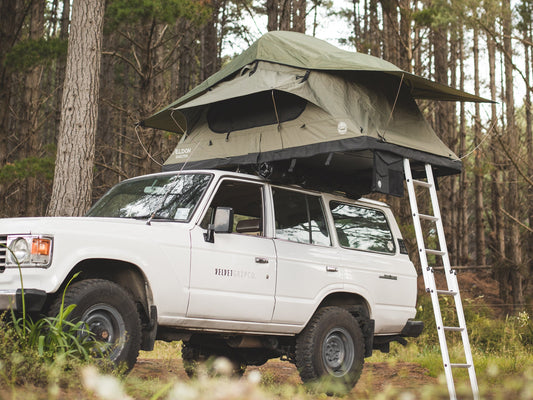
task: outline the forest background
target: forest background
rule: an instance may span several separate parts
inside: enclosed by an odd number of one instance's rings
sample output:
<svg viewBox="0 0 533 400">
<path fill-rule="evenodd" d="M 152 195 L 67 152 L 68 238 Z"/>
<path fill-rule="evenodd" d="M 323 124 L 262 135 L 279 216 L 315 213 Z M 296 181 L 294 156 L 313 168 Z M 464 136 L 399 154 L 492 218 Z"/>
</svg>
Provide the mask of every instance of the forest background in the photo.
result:
<svg viewBox="0 0 533 400">
<path fill-rule="evenodd" d="M 502 312 L 532 311 L 533 246 L 533 172 L 532 93 L 533 0 L 250 0 L 70 0 L 0 0 L 0 217 L 83 214 L 89 205 L 113 185 L 126 178 L 159 170 L 179 139 L 177 134 L 139 128 L 134 125 L 195 87 L 268 30 L 293 30 L 320 37 L 351 51 L 357 51 L 380 57 L 407 71 L 496 101 L 490 105 L 444 102 L 418 102 L 421 109 L 441 139 L 463 159 L 463 173 L 440 179 L 440 202 L 453 266 L 489 269 L 499 284 Z M 81 3 L 104 11 L 98 79 L 99 96 L 95 101 L 94 136 L 87 136 L 89 153 L 57 145 L 61 129 L 62 102 L 72 13 Z M 74 213 L 63 212 L 52 195 L 56 160 L 73 156 L 89 164 L 91 172 L 85 179 L 88 202 Z M 414 238 L 407 199 L 383 198 L 395 208 L 414 261 Z M 70 128 L 74 136 L 86 135 L 81 124 Z M 92 18 L 81 19 L 81 31 L 91 28 Z M 81 186 L 75 196 L 83 197 Z"/>
</svg>

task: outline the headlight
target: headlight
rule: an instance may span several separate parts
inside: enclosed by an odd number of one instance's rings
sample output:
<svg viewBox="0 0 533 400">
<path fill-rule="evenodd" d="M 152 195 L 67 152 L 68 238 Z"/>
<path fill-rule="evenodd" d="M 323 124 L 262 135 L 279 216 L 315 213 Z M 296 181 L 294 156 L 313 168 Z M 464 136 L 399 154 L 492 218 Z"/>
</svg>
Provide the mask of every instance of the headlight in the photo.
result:
<svg viewBox="0 0 533 400">
<path fill-rule="evenodd" d="M 16 267 L 20 265 L 22 267 L 46 267 L 50 265 L 52 257 L 52 250 L 53 238 L 39 235 L 12 235 L 7 237 L 7 246 L 9 250 L 7 252 L 7 260 L 6 267 Z"/>
</svg>

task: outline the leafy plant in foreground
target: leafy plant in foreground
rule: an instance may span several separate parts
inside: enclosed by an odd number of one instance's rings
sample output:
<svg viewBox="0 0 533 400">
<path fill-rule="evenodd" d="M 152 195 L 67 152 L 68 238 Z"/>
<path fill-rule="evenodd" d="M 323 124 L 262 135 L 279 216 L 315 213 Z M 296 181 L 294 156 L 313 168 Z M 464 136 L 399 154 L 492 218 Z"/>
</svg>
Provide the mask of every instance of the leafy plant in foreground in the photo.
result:
<svg viewBox="0 0 533 400">
<path fill-rule="evenodd" d="M 93 340 L 94 335 L 88 330 L 87 325 L 82 321 L 72 322 L 67 319 L 76 306 L 74 304 L 64 307 L 65 293 L 71 283 L 79 274 L 74 275 L 68 283 L 63 293 L 61 305 L 58 315 L 53 317 L 43 317 L 35 321 L 27 314 L 25 301 L 22 270 L 18 264 L 21 288 L 21 314 L 17 315 L 12 308 L 9 313 L 0 316 L 0 341 L 2 345 L 0 349 L 0 379 L 10 385 L 26 382 L 41 384 L 47 382 L 51 375 L 58 376 L 56 369 L 67 370 L 75 370 L 79 365 L 88 363 L 93 357 L 98 355 L 98 343 Z"/>
</svg>

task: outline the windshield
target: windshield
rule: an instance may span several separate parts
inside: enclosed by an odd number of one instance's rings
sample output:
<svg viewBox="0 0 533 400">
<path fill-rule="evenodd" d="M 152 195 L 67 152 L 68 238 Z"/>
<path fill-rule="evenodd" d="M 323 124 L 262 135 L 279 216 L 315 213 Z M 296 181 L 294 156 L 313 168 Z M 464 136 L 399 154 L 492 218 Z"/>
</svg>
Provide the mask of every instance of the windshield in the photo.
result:
<svg viewBox="0 0 533 400">
<path fill-rule="evenodd" d="M 211 174 L 180 174 L 178 175 L 148 176 L 122 182 L 116 185 L 99 200 L 89 211 L 87 217 L 141 218 L 147 218 L 183 221 L 188 221 L 204 193 L 211 179 Z"/>
</svg>

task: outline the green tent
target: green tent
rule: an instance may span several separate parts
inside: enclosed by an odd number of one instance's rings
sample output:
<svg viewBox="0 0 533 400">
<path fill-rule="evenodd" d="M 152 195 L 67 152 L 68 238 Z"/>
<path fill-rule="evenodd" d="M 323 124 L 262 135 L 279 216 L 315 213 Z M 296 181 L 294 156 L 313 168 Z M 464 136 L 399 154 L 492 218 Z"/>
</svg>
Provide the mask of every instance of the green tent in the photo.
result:
<svg viewBox="0 0 533 400">
<path fill-rule="evenodd" d="M 205 168 L 236 169 L 257 172 L 275 181 L 298 184 L 325 190 L 341 190 L 355 196 L 374 191 L 400 195 L 403 191 L 401 159 L 407 157 L 420 164 L 431 162 L 437 175 L 453 174 L 461 171 L 461 164 L 457 157 L 437 136 L 420 111 L 414 99 L 483 102 L 487 100 L 408 73 L 385 61 L 368 55 L 341 50 L 321 40 L 298 33 L 278 31 L 266 34 L 221 70 L 172 104 L 140 123 L 144 126 L 182 133 L 182 139 L 164 166 L 164 170 Z"/>
</svg>

